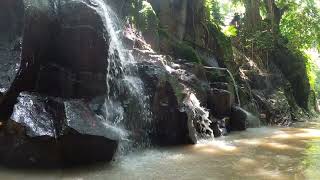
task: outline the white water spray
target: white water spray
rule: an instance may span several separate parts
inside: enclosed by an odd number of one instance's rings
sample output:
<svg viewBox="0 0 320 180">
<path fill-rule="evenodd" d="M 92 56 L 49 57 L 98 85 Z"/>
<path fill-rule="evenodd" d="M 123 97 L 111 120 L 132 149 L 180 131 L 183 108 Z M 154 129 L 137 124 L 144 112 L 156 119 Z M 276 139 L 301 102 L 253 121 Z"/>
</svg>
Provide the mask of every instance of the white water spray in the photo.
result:
<svg viewBox="0 0 320 180">
<path fill-rule="evenodd" d="M 148 103 L 146 102 L 148 97 L 145 95 L 144 88 L 144 84 L 137 74 L 137 69 L 136 62 L 131 52 L 124 47 L 122 39 L 122 24 L 117 16 L 104 0 L 94 0 L 94 3 L 104 19 L 104 25 L 106 28 L 109 39 L 109 56 L 107 60 L 108 62 L 106 81 L 107 88 L 105 104 L 106 116 L 107 121 L 111 121 L 117 125 L 124 126 L 125 123 L 121 122 L 125 119 L 125 108 L 126 104 L 133 104 L 138 107 L 135 108 L 136 114 L 140 114 L 142 121 L 148 121 L 152 118 L 149 118 L 150 114 Z M 139 126 L 138 121 L 136 126 Z"/>
</svg>

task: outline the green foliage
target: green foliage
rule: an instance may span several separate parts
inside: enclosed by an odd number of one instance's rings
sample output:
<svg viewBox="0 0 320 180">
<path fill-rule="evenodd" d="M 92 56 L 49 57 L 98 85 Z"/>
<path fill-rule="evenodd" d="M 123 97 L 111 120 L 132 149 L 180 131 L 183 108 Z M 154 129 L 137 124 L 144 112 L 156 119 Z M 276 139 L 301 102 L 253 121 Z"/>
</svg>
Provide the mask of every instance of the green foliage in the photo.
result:
<svg viewBox="0 0 320 180">
<path fill-rule="evenodd" d="M 135 27 L 143 32 L 148 31 L 157 31 L 159 23 L 159 20 L 151 4 L 145 0 L 133 0 L 131 4 L 130 11 L 130 15 L 128 18 L 130 22 L 131 23 L 137 26 Z"/>
<path fill-rule="evenodd" d="M 217 0 L 205 0 L 205 4 L 204 4 L 206 11 L 206 27 L 210 33 L 210 34 L 214 35 L 217 40 L 219 45 L 223 52 L 223 57 L 225 61 L 231 61 L 233 58 L 233 54 L 232 50 L 231 39 L 228 37 L 232 37 L 237 35 L 237 29 L 233 26 L 229 26 L 224 33 L 221 27 L 219 26 L 223 24 L 222 19 L 223 21 L 222 15 L 221 17 L 220 2 Z"/>
<path fill-rule="evenodd" d="M 176 58 L 179 58 L 184 59 L 189 61 L 194 62 L 201 64 L 202 62 L 202 60 L 198 54 L 195 49 L 186 42 L 180 41 L 170 34 L 166 29 L 162 28 L 160 28 L 159 31 L 159 35 L 162 40 L 168 48 L 172 51 L 171 54 L 172 55 Z"/>
<path fill-rule="evenodd" d="M 233 53 L 231 41 L 230 37 L 226 36 L 222 31 L 220 27 L 220 26 L 217 25 L 213 23 L 209 22 L 208 21 L 207 27 L 210 33 L 214 35 L 218 43 L 217 43 L 223 52 L 223 57 L 225 62 L 232 61 L 233 59 Z"/>
<path fill-rule="evenodd" d="M 315 91 L 317 75 L 316 74 L 316 66 L 312 60 L 311 57 L 306 54 L 305 53 L 305 57 L 306 61 L 305 60 L 306 68 L 307 75 L 311 88 L 311 89 Z"/>
<path fill-rule="evenodd" d="M 231 25 L 232 26 L 227 26 L 226 30 L 225 28 L 223 32 L 227 37 L 236 37 L 238 32 L 238 31 L 235 26 Z"/>
<path fill-rule="evenodd" d="M 198 63 L 201 63 L 201 58 L 200 58 L 195 50 L 185 42 L 175 42 L 173 46 L 174 55 L 178 58 L 186 59 L 187 60 Z"/>
<path fill-rule="evenodd" d="M 251 50 L 262 52 L 271 52 L 274 48 L 275 43 L 274 34 L 272 33 L 271 26 L 268 21 L 267 23 L 266 21 L 261 21 L 259 25 L 257 26 L 257 30 L 253 31 L 245 29 L 241 29 L 239 33 L 242 44 L 244 48 Z"/>
<path fill-rule="evenodd" d="M 218 1 L 214 0 L 205 0 L 204 2 L 204 6 L 206 10 L 206 14 L 208 18 L 208 21 L 215 24 L 222 24 L 222 18 L 220 13 L 220 9 Z"/>
<path fill-rule="evenodd" d="M 315 70 L 316 76 L 315 87 L 315 91 L 318 98 L 320 97 L 320 70 L 318 68 Z"/>
<path fill-rule="evenodd" d="M 298 105 L 306 110 L 310 110 L 313 106 L 312 100 L 314 95 L 314 91 L 320 91 L 320 79 L 316 75 L 320 73 L 316 67 L 312 58 L 303 51 L 312 48 L 318 48 L 320 51 L 320 4 L 318 0 L 275 0 L 276 6 L 271 7 L 265 3 L 273 1 L 260 0 L 260 16 L 263 18 L 252 22 L 254 24 L 254 30 L 251 25 L 241 24 L 236 36 L 232 36 L 234 45 L 245 53 L 255 54 L 258 60 L 271 57 L 274 62 L 290 82 L 290 89 L 292 88 L 293 99 Z M 232 1 L 233 5 L 236 6 L 240 4 L 244 5 L 251 2 L 246 0 L 225 0 L 229 2 Z M 238 9 L 234 11 L 230 10 L 225 13 L 223 19 L 231 19 L 230 14 L 236 12 L 241 13 L 243 9 Z M 223 32 L 228 36 L 232 35 L 232 29 L 227 29 Z M 246 9 L 245 13 L 251 10 Z M 292 108 L 294 103 L 290 103 Z M 242 21 L 246 23 L 244 19 Z"/>
<path fill-rule="evenodd" d="M 293 46 L 301 50 L 308 49 L 314 47 L 320 48 L 320 7 L 317 7 L 314 0 L 290 1 L 286 2 L 282 0 L 278 2 L 279 6 L 283 6 L 287 8 L 286 12 L 282 18 L 280 26 L 281 33 L 285 36 L 292 45 Z"/>
<path fill-rule="evenodd" d="M 317 179 L 320 177 L 320 173 L 319 168 L 320 168 L 319 159 L 320 148 L 320 144 L 318 142 L 318 138 L 307 143 L 307 146 L 304 151 L 305 151 L 305 158 L 303 158 L 302 163 L 306 170 L 305 173 L 305 178 L 308 179 Z"/>
<path fill-rule="evenodd" d="M 319 60 L 319 53 L 315 50 L 311 50 L 303 52 L 306 59 L 306 68 L 309 81 L 312 89 L 316 94 L 318 97 L 320 94 L 320 70 L 317 64 Z"/>
</svg>

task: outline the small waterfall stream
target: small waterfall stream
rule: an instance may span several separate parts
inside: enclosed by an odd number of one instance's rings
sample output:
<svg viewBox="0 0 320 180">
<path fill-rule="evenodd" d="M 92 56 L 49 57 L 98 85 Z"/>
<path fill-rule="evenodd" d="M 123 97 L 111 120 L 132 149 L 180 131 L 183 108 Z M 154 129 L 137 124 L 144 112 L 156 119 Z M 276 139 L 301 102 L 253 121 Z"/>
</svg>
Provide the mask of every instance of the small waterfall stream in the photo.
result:
<svg viewBox="0 0 320 180">
<path fill-rule="evenodd" d="M 122 41 L 122 24 L 117 16 L 104 0 L 94 0 L 94 2 L 104 18 L 105 27 L 109 36 L 109 53 L 106 79 L 107 89 L 105 101 L 105 116 L 106 120 L 113 123 L 117 126 L 125 129 L 129 131 L 142 129 L 151 121 L 149 107 L 147 102 L 148 98 L 144 91 L 144 84 L 138 75 L 138 71 L 136 61 L 130 51 L 125 48 Z M 136 132 L 128 132 L 132 134 Z"/>
<path fill-rule="evenodd" d="M 226 68 L 213 67 L 209 67 L 205 66 L 205 69 L 213 69 L 227 72 L 229 76 L 230 77 L 234 87 L 235 92 L 237 97 L 236 96 L 238 104 L 241 108 L 241 105 L 239 93 L 238 87 L 234 78 L 234 77 L 230 71 L 231 70 L 229 70 Z"/>
</svg>

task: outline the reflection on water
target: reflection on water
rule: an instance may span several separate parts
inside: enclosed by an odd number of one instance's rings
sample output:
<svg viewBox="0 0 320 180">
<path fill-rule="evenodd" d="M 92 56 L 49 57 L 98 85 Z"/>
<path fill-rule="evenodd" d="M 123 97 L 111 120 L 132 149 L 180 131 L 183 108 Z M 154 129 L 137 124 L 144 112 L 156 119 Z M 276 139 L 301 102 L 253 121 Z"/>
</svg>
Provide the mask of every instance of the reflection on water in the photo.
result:
<svg viewBox="0 0 320 180">
<path fill-rule="evenodd" d="M 148 150 L 142 152 L 132 153 L 117 160 L 111 164 L 88 168 L 50 171 L 27 171 L 29 172 L 6 170 L 4 169 L 0 170 L 0 179 L 27 179 L 34 180 L 39 179 L 90 180 L 88 179 L 101 180 L 109 179 L 114 180 L 138 179 L 147 180 L 170 179 L 225 180 L 250 179 L 254 180 L 259 179 L 271 179 L 280 180 L 284 179 L 293 180 L 316 180 L 320 179 L 320 124 L 317 123 L 299 124 L 294 128 L 256 128 L 250 129 L 244 132 L 237 132 L 225 137 L 215 139 L 211 141 L 205 141 L 193 146 L 186 146 Z"/>
</svg>

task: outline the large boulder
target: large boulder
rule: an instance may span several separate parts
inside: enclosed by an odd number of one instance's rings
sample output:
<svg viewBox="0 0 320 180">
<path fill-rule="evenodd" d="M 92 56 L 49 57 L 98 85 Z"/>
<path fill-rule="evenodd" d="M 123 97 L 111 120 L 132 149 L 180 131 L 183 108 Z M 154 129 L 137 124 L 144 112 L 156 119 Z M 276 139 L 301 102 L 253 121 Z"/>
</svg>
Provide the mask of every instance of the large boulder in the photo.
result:
<svg viewBox="0 0 320 180">
<path fill-rule="evenodd" d="M 179 107 L 178 101 L 173 89 L 172 85 L 167 81 L 160 81 L 157 87 L 155 94 L 153 98 L 153 111 L 155 115 L 156 125 L 155 124 L 156 139 L 162 144 L 172 144 L 187 143 L 191 143 L 190 137 L 188 136 L 189 132 L 188 125 L 188 115 L 184 112 L 180 112 Z"/>
<path fill-rule="evenodd" d="M 110 161 L 116 151 L 119 140 L 123 138 L 123 133 L 118 129 L 110 125 L 102 118 L 96 115 L 89 107 L 89 103 L 79 100 L 69 100 L 37 95 L 39 94 L 21 93 L 18 98 L 18 102 L 15 106 L 11 119 L 7 123 L 6 135 L 1 137 L 1 162 L 5 165 L 13 167 L 26 167 L 30 166 L 43 167 L 57 167 L 92 163 L 100 161 Z"/>
<path fill-rule="evenodd" d="M 229 91 L 221 89 L 220 89 L 213 88 L 209 90 L 208 95 L 208 107 L 211 111 L 214 116 L 221 118 L 225 117 L 230 115 L 232 103 L 232 95 Z"/>
<path fill-rule="evenodd" d="M 232 106 L 231 113 L 230 122 L 227 129 L 233 131 L 241 131 L 246 130 L 247 126 L 247 120 L 248 116 L 247 112 L 240 107 L 238 106 Z"/>
<path fill-rule="evenodd" d="M 174 78 L 171 78 L 167 71 L 159 65 L 146 63 L 140 64 L 140 72 L 144 82 L 145 82 L 147 91 L 150 95 L 150 99 L 151 109 L 153 116 L 150 133 L 151 141 L 156 144 L 161 145 L 189 144 L 196 142 L 195 135 L 196 137 L 195 131 L 193 127 L 193 119 L 189 118 L 187 112 L 182 110 L 182 100 L 185 95 L 183 94 L 182 90 L 179 91 L 180 86 L 178 82 L 174 82 Z"/>
<path fill-rule="evenodd" d="M 38 92 L 50 96 L 69 98 L 92 98 L 96 96 L 103 95 L 106 91 L 106 79 L 105 70 L 107 69 L 108 47 L 108 37 L 106 31 L 103 14 L 101 15 L 99 9 L 87 1 L 60 1 L 59 6 L 51 1 L 29 1 L 25 11 L 24 26 L 22 42 L 21 65 L 16 76 L 4 98 L 4 100 L 1 104 L 2 112 L 3 116 L 9 116 L 16 99 L 20 92 L 27 91 Z M 53 83 L 55 88 L 52 88 Z"/>
<path fill-rule="evenodd" d="M 105 71 L 107 67 L 108 47 L 108 37 L 105 36 L 105 30 L 103 18 L 94 7 L 84 1 L 62 1 L 59 8 L 58 14 L 52 14 L 49 12 L 43 12 L 43 8 L 33 7 L 28 7 L 23 38 L 22 57 L 22 63 L 19 76 L 16 79 L 14 86 L 18 86 L 19 91 L 34 91 L 53 96 L 69 98 L 92 97 L 106 93 L 106 80 Z M 55 88 L 51 88 L 51 84 L 55 84 Z"/>
<path fill-rule="evenodd" d="M 118 129 L 114 128 L 105 121 L 100 111 L 91 107 L 103 106 L 104 101 L 98 105 L 89 104 L 101 95 L 102 99 L 107 90 L 106 85 L 106 76 L 109 42 L 105 26 L 104 17 L 101 13 L 100 9 L 89 1 L 83 0 L 75 1 L 63 0 L 59 1 L 43 0 L 25 0 L 26 5 L 22 43 L 21 47 L 18 42 L 13 44 L 13 50 L 20 54 L 22 48 L 21 59 L 21 65 L 14 80 L 8 89 L 1 90 L 0 105 L 2 119 L 10 119 L 2 123 L 5 130 L 1 132 L 0 141 L 1 161 L 4 165 L 26 167 L 31 166 L 50 167 L 88 163 L 100 161 L 110 161 L 114 154 L 121 136 Z"/>
</svg>

